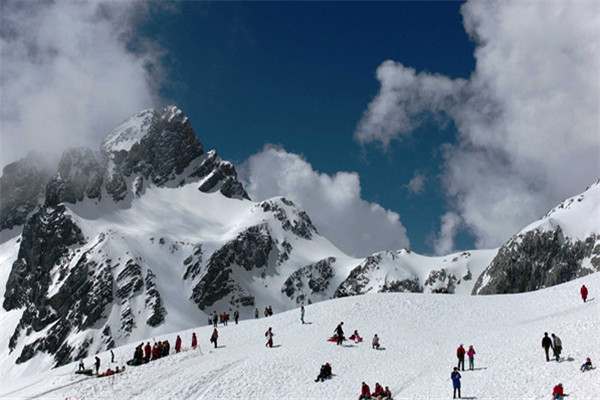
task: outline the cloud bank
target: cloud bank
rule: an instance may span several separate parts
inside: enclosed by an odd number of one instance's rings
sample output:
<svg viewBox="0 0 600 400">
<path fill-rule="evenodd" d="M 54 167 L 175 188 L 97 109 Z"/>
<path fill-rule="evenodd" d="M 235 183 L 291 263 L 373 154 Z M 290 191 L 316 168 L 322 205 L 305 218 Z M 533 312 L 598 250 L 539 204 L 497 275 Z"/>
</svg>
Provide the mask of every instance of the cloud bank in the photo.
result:
<svg viewBox="0 0 600 400">
<path fill-rule="evenodd" d="M 146 6 L 140 2 L 77 2 L 73 1 L 39 2 L 6 1 L 2 3 L 0 38 L 1 53 L 0 76 L 1 107 L 0 112 L 0 167 L 21 158 L 31 150 L 59 153 L 67 147 L 86 145 L 97 149 L 102 138 L 116 125 L 128 116 L 158 104 L 157 90 L 160 79 L 160 52 L 149 43 L 145 43 L 132 31 L 146 12 Z"/>
<path fill-rule="evenodd" d="M 261 201 L 267 198 L 283 195 L 293 201 L 307 212 L 320 233 L 345 252 L 358 257 L 365 256 L 384 249 L 394 250 L 409 246 L 409 239 L 397 213 L 383 208 L 377 204 L 367 202 L 361 198 L 361 189 L 358 173 L 339 172 L 332 176 L 315 171 L 307 161 L 300 156 L 272 146 L 267 146 L 260 152 L 250 157 L 238 170 L 241 180 L 253 201 Z"/>
<path fill-rule="evenodd" d="M 600 34 L 600 4 L 592 2 L 557 2 L 539 3 L 469 1 L 461 7 L 466 31 L 476 43 L 476 68 L 469 80 L 457 79 L 426 73 L 420 73 L 397 62 L 385 61 L 376 72 L 382 88 L 366 110 L 354 136 L 361 143 L 377 143 L 385 147 L 393 140 L 400 140 L 411 133 L 424 117 L 451 118 L 458 129 L 457 144 L 444 146 L 445 162 L 443 179 L 446 195 L 457 216 L 476 237 L 476 246 L 481 248 L 498 246 L 526 224 L 540 217 L 550 208 L 563 199 L 581 192 L 600 175 L 600 134 L 598 114 L 600 107 Z M 457 218 L 446 217 L 439 238 L 449 238 Z M 438 248 L 449 249 L 448 241 L 440 241 Z"/>
</svg>

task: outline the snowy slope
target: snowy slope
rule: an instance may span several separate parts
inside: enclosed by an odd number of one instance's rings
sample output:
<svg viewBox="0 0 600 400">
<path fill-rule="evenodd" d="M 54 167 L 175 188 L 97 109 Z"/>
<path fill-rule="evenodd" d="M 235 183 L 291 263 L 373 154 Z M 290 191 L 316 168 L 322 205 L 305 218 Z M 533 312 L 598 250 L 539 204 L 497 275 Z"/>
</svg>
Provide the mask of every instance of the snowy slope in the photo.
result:
<svg viewBox="0 0 600 400">
<path fill-rule="evenodd" d="M 596 273 L 577 280 L 539 291 L 515 295 L 461 296 L 380 293 L 332 300 L 306 307 L 306 326 L 300 323 L 297 309 L 264 319 L 243 321 L 238 325 L 220 326 L 219 349 L 210 348 L 208 340 L 213 327 L 206 326 L 193 329 L 198 335 L 202 349 L 169 356 L 140 367 L 128 367 L 125 373 L 109 378 L 81 377 L 73 374 L 75 363 L 19 379 L 4 374 L 0 395 L 7 399 L 35 398 L 52 399 L 161 399 L 167 398 L 206 399 L 357 399 L 362 380 L 374 387 L 375 381 L 390 387 L 395 399 L 427 399 L 450 398 L 452 390 L 449 376 L 455 361 L 455 350 L 459 343 L 475 345 L 475 370 L 462 372 L 463 398 L 492 399 L 520 398 L 548 399 L 555 384 L 562 382 L 571 399 L 594 399 L 600 396 L 598 369 L 582 374 L 578 368 L 588 355 L 597 365 L 600 355 L 600 304 L 598 300 L 600 274 Z M 555 333 L 564 341 L 562 362 L 546 362 L 540 344 L 544 330 Z M 343 319 L 346 331 L 358 329 L 367 342 L 340 347 L 325 340 Z M 323 383 L 314 383 L 320 365 L 330 361 L 335 377 Z M 133 352 L 134 344 L 115 349 L 118 362 L 124 362 Z M 275 348 L 264 348 L 264 332 L 271 325 L 275 333 Z M 372 350 L 368 342 L 375 332 L 379 335 L 385 350 Z M 577 294 L 582 283 L 587 285 L 591 293 L 588 303 L 584 304 Z M 180 332 L 185 346 L 189 346 L 192 329 Z M 109 353 L 101 353 L 102 369 L 108 367 Z M 155 338 L 174 341 L 175 334 Z"/>
</svg>

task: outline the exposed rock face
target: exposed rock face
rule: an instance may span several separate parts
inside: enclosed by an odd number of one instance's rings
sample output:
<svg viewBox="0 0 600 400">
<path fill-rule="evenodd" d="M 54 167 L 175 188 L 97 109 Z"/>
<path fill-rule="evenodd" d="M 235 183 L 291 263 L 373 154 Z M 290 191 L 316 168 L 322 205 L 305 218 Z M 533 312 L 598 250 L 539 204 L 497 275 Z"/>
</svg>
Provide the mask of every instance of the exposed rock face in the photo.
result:
<svg viewBox="0 0 600 400">
<path fill-rule="evenodd" d="M 235 268 L 241 268 L 247 271 L 266 268 L 274 245 L 268 226 L 264 224 L 251 227 L 238 235 L 234 240 L 230 241 L 213 253 L 207 264 L 205 273 L 193 290 L 192 298 L 202 311 L 227 296 L 232 295 L 230 303 L 237 306 L 254 305 L 254 297 L 231 278 Z"/>
<path fill-rule="evenodd" d="M 43 203 L 46 185 L 50 177 L 50 172 L 43 166 L 38 165 L 35 160 L 36 156 L 33 154 L 25 158 L 7 165 L 4 167 L 2 176 L 0 178 L 0 230 L 11 229 L 14 227 L 23 225 L 29 216 L 39 204 Z"/>
<path fill-rule="evenodd" d="M 317 233 L 317 230 L 312 223 L 309 216 L 303 211 L 299 210 L 295 207 L 294 203 L 282 197 L 280 200 L 284 205 L 289 207 L 288 212 L 284 207 L 272 200 L 265 200 L 257 205 L 265 212 L 270 212 L 274 214 L 275 218 L 281 222 L 281 225 L 284 230 L 291 232 L 297 236 L 306 239 L 311 239 L 313 235 Z M 287 215 L 291 213 L 293 215 Z"/>
<path fill-rule="evenodd" d="M 349 275 L 339 286 L 335 294 L 336 297 L 351 293 L 358 294 L 366 293 L 371 291 L 382 292 L 423 292 L 418 276 L 398 268 L 390 269 L 389 265 L 397 263 L 399 257 L 399 253 L 389 251 L 385 251 L 369 256 L 359 265 L 351 271 Z M 388 267 L 382 267 L 385 263 Z"/>
<path fill-rule="evenodd" d="M 514 237 L 506 244 L 502 246 L 490 265 L 478 279 L 473 289 L 473 294 L 487 294 L 516 293 L 530 291 L 559 284 L 600 270 L 600 242 L 595 234 L 582 241 L 572 241 L 565 238 L 559 225 L 554 231 L 533 230 Z M 586 259 L 590 260 L 591 267 L 586 267 L 581 264 Z"/>
<path fill-rule="evenodd" d="M 87 148 L 74 148 L 64 152 L 58 167 L 57 174 L 50 181 L 46 189 L 46 202 L 51 205 L 56 205 L 62 202 L 75 203 L 84 199 L 85 196 L 91 199 L 101 199 L 104 171 L 104 165 L 99 153 L 97 154 Z"/>
<path fill-rule="evenodd" d="M 292 274 L 285 282 L 281 290 L 281 292 L 291 298 L 295 298 L 296 303 L 300 304 L 307 300 L 312 294 L 323 294 L 328 288 L 331 280 L 335 275 L 334 265 L 337 259 L 333 257 L 329 257 L 312 264 L 308 265 L 301 268 Z"/>
</svg>

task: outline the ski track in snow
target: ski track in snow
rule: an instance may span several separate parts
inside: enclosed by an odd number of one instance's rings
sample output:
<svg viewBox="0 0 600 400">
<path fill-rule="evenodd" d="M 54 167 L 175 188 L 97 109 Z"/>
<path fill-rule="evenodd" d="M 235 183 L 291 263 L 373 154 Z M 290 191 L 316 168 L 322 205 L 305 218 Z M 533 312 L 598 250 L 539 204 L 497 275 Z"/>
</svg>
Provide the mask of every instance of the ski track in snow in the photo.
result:
<svg viewBox="0 0 600 400">
<path fill-rule="evenodd" d="M 267 318 L 244 320 L 238 325 L 219 326 L 219 348 L 213 348 L 209 342 L 213 326 L 204 326 L 180 332 L 184 348 L 189 345 L 192 330 L 197 333 L 201 350 L 186 351 L 137 367 L 128 367 L 124 373 L 106 378 L 82 378 L 72 373 L 77 363 L 10 382 L 3 378 L 0 393 L 2 399 L 78 399 L 354 399 L 358 398 L 361 382 L 366 381 L 373 391 L 376 382 L 390 387 L 395 399 L 448 399 L 453 393 L 449 374 L 456 363 L 455 351 L 459 344 L 475 345 L 475 371 L 461 371 L 463 399 L 550 399 L 553 386 L 562 381 L 569 399 L 600 399 L 600 380 L 597 369 L 581 374 L 579 367 L 588 355 L 596 365 L 600 362 L 600 302 L 593 300 L 585 304 L 580 300 L 579 289 L 584 282 L 594 298 L 600 285 L 600 274 L 597 273 L 568 283 L 534 292 L 513 295 L 469 296 L 418 294 L 374 294 L 333 300 L 306 306 L 306 325 L 301 325 L 299 309 L 293 310 Z M 564 345 L 561 362 L 546 362 L 541 342 L 544 331 L 557 333 Z M 339 346 L 326 340 L 341 320 L 347 337 L 356 328 L 365 339 L 363 343 Z M 334 377 L 323 383 L 314 383 L 321 364 L 331 362 Z M 123 361 L 131 357 L 136 343 L 114 349 L 116 358 Z M 265 348 L 264 332 L 271 326 L 275 334 L 273 349 Z M 371 350 L 371 339 L 377 333 L 385 350 Z M 109 353 L 101 353 L 102 371 L 108 367 Z M 174 343 L 175 333 L 156 338 Z M 88 357 L 85 364 L 91 364 L 93 357 Z"/>
</svg>

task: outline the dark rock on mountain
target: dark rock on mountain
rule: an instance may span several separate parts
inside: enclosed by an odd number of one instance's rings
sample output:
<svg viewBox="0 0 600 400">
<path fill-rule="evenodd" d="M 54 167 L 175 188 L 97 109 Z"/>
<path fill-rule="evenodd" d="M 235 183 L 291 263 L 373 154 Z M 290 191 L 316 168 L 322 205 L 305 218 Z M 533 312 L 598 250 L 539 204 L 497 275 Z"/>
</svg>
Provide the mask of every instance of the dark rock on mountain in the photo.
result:
<svg viewBox="0 0 600 400">
<path fill-rule="evenodd" d="M 424 283 L 424 287 L 430 287 L 432 292 L 437 293 L 441 292 L 446 293 L 454 293 L 457 281 L 458 281 L 457 277 L 453 274 L 448 272 L 443 268 L 439 270 L 435 270 L 431 271 Z"/>
<path fill-rule="evenodd" d="M 515 236 L 500 249 L 490 265 L 479 277 L 473 289 L 472 294 L 489 294 L 516 293 L 530 291 L 559 284 L 600 270 L 600 244 L 596 235 L 592 235 L 584 241 L 572 241 L 564 237 L 561 227 L 557 226 L 554 231 L 533 230 Z M 596 267 L 596 271 L 582 267 L 582 261 L 591 257 L 591 265 Z"/>
<path fill-rule="evenodd" d="M 258 204 L 257 207 L 261 207 L 264 212 L 269 212 L 274 214 L 275 218 L 281 222 L 281 225 L 284 230 L 294 233 L 295 235 L 305 239 L 311 239 L 313 234 L 317 234 L 317 229 L 313 224 L 306 212 L 298 209 L 293 202 L 282 197 L 280 199 L 283 204 L 293 209 L 293 215 L 289 216 L 285 208 L 273 200 L 266 200 Z"/>
<path fill-rule="evenodd" d="M 37 205 L 43 203 L 46 185 L 50 177 L 49 167 L 41 165 L 37 162 L 39 157 L 34 154 L 30 154 L 25 158 L 7 165 L 4 167 L 2 176 L 0 178 L 0 230 L 9 229 L 24 224 Z"/>
<path fill-rule="evenodd" d="M 192 298 L 202 310 L 229 295 L 235 293 L 236 300 L 230 300 L 235 305 L 253 305 L 253 296 L 231 279 L 233 268 L 241 268 L 248 271 L 267 267 L 270 255 L 275 246 L 267 225 L 263 224 L 251 227 L 239 234 L 234 240 L 230 241 L 213 253 L 207 264 L 205 274 L 194 288 Z"/>
<path fill-rule="evenodd" d="M 331 280 L 335 275 L 334 265 L 336 261 L 336 257 L 329 257 L 315 263 L 303 267 L 293 273 L 284 283 L 281 292 L 293 299 L 295 297 L 296 304 L 300 304 L 308 299 L 310 295 L 317 294 L 323 294 L 328 288 Z"/>
<path fill-rule="evenodd" d="M 249 199 L 249 197 L 241 184 L 237 179 L 237 173 L 233 165 L 229 162 L 221 160 L 217 155 L 216 151 L 210 150 L 197 166 L 195 166 L 189 176 L 199 178 L 202 180 L 199 190 L 206 193 L 210 192 L 219 191 L 228 198 Z"/>
<path fill-rule="evenodd" d="M 161 324 L 164 320 L 166 314 L 166 310 L 163 305 L 160 294 L 157 289 L 155 281 L 157 276 L 149 269 L 148 270 L 145 279 L 146 293 L 145 303 L 146 309 L 151 311 L 151 315 L 146 322 L 149 326 L 155 327 Z"/>
<path fill-rule="evenodd" d="M 75 203 L 83 200 L 85 196 L 92 199 L 101 199 L 104 171 L 105 167 L 103 162 L 99 155 L 87 148 L 74 148 L 64 152 L 59 164 L 57 173 L 50 181 L 46 189 L 46 203 L 49 205 L 56 205 L 62 202 Z"/>
</svg>

